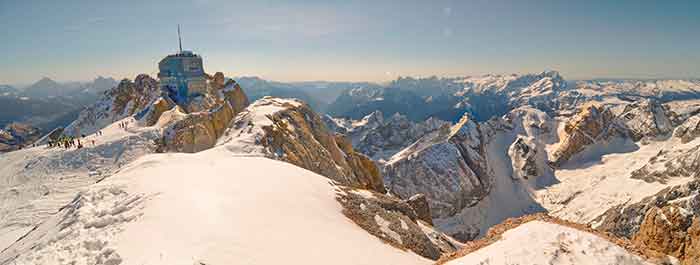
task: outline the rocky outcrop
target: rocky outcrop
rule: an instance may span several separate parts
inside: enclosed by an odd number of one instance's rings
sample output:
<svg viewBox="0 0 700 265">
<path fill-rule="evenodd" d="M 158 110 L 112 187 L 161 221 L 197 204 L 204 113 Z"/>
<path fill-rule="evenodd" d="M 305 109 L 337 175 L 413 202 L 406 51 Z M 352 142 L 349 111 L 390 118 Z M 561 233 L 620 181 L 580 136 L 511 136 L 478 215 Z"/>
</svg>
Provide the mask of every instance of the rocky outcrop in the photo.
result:
<svg viewBox="0 0 700 265">
<path fill-rule="evenodd" d="M 673 133 L 674 137 L 680 138 L 682 143 L 687 143 L 691 141 L 700 136 L 700 115 L 696 115 L 691 117 L 686 120 L 675 129 Z"/>
<path fill-rule="evenodd" d="M 161 97 L 157 99 L 150 105 L 148 110 L 144 117 L 145 125 L 148 126 L 152 126 L 156 124 L 163 113 L 173 108 L 177 104 L 168 98 Z"/>
<path fill-rule="evenodd" d="M 692 215 L 684 209 L 669 205 L 662 208 L 654 207 L 647 211 L 644 221 L 640 224 L 639 232 L 634 235 L 632 242 L 642 248 L 644 248 L 683 259 L 688 228 L 692 223 Z"/>
<path fill-rule="evenodd" d="M 225 79 L 222 72 L 217 72 L 214 76 L 210 76 L 207 85 L 207 93 L 189 99 L 185 106 L 179 106 L 161 120 L 156 118 L 154 123 L 154 118 L 162 116 L 167 110 L 172 109 L 175 103 L 168 99 L 159 98 L 151 106 L 147 116 L 148 124 L 160 124 L 165 128 L 160 150 L 166 151 L 193 153 L 208 149 L 216 145 L 217 141 L 230 126 L 234 117 L 249 104 L 246 96 L 242 89 L 234 80 L 224 83 Z"/>
<path fill-rule="evenodd" d="M 508 149 L 508 154 L 511 159 L 513 168 L 513 173 L 512 177 L 515 179 L 526 179 L 538 177 L 543 170 L 538 167 L 537 160 L 537 151 L 531 139 L 529 139 L 522 137 L 518 137 Z"/>
<path fill-rule="evenodd" d="M 363 155 L 354 151 L 349 141 L 327 130 L 320 117 L 306 104 L 298 100 L 266 97 L 256 101 L 241 112 L 236 118 L 221 143 L 235 153 L 264 156 L 288 162 L 327 177 L 343 185 L 385 192 L 379 169 L 370 159 Z"/>
<path fill-rule="evenodd" d="M 4 129 L 0 129 L 0 153 L 5 152 L 12 151 L 26 147 L 31 145 L 38 140 L 41 135 L 39 129 L 27 124 L 13 122 L 7 125 Z"/>
<path fill-rule="evenodd" d="M 634 141 L 638 141 L 646 137 L 653 138 L 663 136 L 669 133 L 673 130 L 673 126 L 668 114 L 669 110 L 657 101 L 648 99 L 643 99 L 624 107 L 623 113 L 619 115 L 619 119 L 624 123 L 629 130 L 630 135 Z"/>
<path fill-rule="evenodd" d="M 164 143 L 168 151 L 178 152 L 193 153 L 208 149 L 214 146 L 225 130 L 230 124 L 234 116 L 233 108 L 227 103 L 223 103 L 222 105 L 210 111 L 187 114 L 185 117 L 173 122 L 165 129 L 164 138 Z"/>
<path fill-rule="evenodd" d="M 605 232 L 609 232 L 621 237 L 630 238 L 639 248 L 646 249 L 665 255 L 669 255 L 678 258 L 684 264 L 696 264 L 699 258 L 697 252 L 699 239 L 698 224 L 700 220 L 700 180 L 693 180 L 685 184 L 667 188 L 652 196 L 648 197 L 637 203 L 617 206 L 610 209 L 593 221 L 594 227 Z"/>
<path fill-rule="evenodd" d="M 213 76 L 207 75 L 208 79 L 209 79 L 209 83 L 213 89 L 218 90 L 223 89 L 223 88 L 225 84 L 225 77 L 223 73 L 221 72 L 216 72 Z"/>
<path fill-rule="evenodd" d="M 387 187 L 390 191 L 404 198 L 408 198 L 416 194 L 423 194 L 428 198 L 433 218 L 447 217 L 455 214 L 464 208 L 474 204 L 483 198 L 489 191 L 491 179 L 488 166 L 483 156 L 484 145 L 480 126 L 465 115 L 457 124 L 451 127 L 444 126 L 422 138 L 412 145 L 393 156 L 387 163 L 384 170 L 384 180 Z"/>
<path fill-rule="evenodd" d="M 690 212 L 696 214 L 700 213 L 700 196 L 698 196 L 700 189 L 700 180 L 693 180 L 685 184 L 671 187 L 669 187 L 652 196 L 647 197 L 639 202 L 627 205 L 619 205 L 611 208 L 592 222 L 593 226 L 601 230 L 609 232 L 622 237 L 631 238 L 637 233 L 648 211 L 655 207 L 662 208 L 668 205 L 672 205 Z"/>
<path fill-rule="evenodd" d="M 700 264 L 700 218 L 694 218 L 691 227 L 687 231 L 687 235 L 685 245 L 685 256 L 683 260 L 682 265 L 687 265 Z"/>
<path fill-rule="evenodd" d="M 248 98 L 241 87 L 235 80 L 231 79 L 222 87 L 221 93 L 223 94 L 223 98 L 232 106 L 235 113 L 239 113 L 250 104 Z"/>
<path fill-rule="evenodd" d="M 65 134 L 76 136 L 83 134 L 91 134 L 104 127 L 114 122 L 130 116 L 136 116 L 140 119 L 154 102 L 159 98 L 167 96 L 158 86 L 158 81 L 145 74 L 140 74 L 133 81 L 126 79 L 122 80 L 117 86 L 109 90 L 105 91 L 103 97 L 96 103 L 88 107 L 79 114 L 78 118 L 65 128 Z"/>
<path fill-rule="evenodd" d="M 563 135 L 559 135 L 561 140 L 556 150 L 553 152 L 551 160 L 555 166 L 560 166 L 567 161 L 573 156 L 583 151 L 588 147 L 598 143 L 607 141 L 616 136 L 624 135 L 626 131 L 616 124 L 614 115 L 609 109 L 599 105 L 593 104 L 589 104 L 585 106 L 573 117 L 565 124 Z"/>
<path fill-rule="evenodd" d="M 462 246 L 459 242 L 434 229 L 429 222 L 425 222 L 420 215 L 427 209 L 421 209 L 426 205 L 421 205 L 419 197 L 404 201 L 392 196 L 367 190 L 340 187 L 337 200 L 343 207 L 343 214 L 365 230 L 391 245 L 401 249 L 407 249 L 429 259 L 436 260 L 444 254 L 452 253 Z M 419 204 L 417 209 L 415 203 Z"/>
<path fill-rule="evenodd" d="M 421 194 L 416 194 L 405 201 L 414 209 L 415 213 L 416 211 L 417 218 L 431 225 L 433 224 L 432 217 L 428 201 L 425 195 Z"/>
</svg>

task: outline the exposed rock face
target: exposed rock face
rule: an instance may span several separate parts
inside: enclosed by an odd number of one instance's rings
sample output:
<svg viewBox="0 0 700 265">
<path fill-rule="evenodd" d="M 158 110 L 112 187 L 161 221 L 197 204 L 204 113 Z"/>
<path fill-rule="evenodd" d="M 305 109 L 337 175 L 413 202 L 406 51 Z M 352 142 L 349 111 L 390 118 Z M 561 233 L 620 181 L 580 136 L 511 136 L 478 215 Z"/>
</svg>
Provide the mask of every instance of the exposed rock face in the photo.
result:
<svg viewBox="0 0 700 265">
<path fill-rule="evenodd" d="M 512 168 L 511 176 L 513 180 L 518 180 L 527 182 L 531 187 L 536 188 L 545 187 L 557 182 L 553 170 L 548 161 L 549 161 L 546 146 L 557 142 L 556 125 L 553 119 L 543 111 L 529 107 L 521 107 L 511 111 L 500 119 L 492 121 L 490 124 L 496 128 L 503 127 L 504 134 L 515 135 L 507 137 L 513 141 L 506 151 L 509 158 L 509 162 Z"/>
<path fill-rule="evenodd" d="M 662 253 L 681 258 L 684 256 L 685 244 L 687 233 L 686 233 L 692 222 L 692 215 L 683 209 L 673 206 L 664 206 L 663 208 L 653 207 L 647 212 L 637 234 L 633 238 L 633 242 L 641 248 L 645 248 Z"/>
<path fill-rule="evenodd" d="M 163 119 L 152 123 L 165 125 L 162 150 L 169 151 L 193 153 L 208 149 L 216 145 L 217 141 L 230 126 L 234 117 L 243 109 L 249 105 L 247 97 L 241 88 L 234 80 L 224 83 L 223 73 L 218 72 L 207 82 L 207 93 L 190 99 L 185 107 L 188 110 L 178 109 Z M 160 117 L 168 109 L 172 109 L 174 101 L 158 99 L 150 108 L 154 111 L 149 112 L 149 125 L 153 119 L 150 117 Z"/>
<path fill-rule="evenodd" d="M 490 187 L 490 175 L 488 166 L 483 156 L 483 150 L 482 133 L 479 126 L 466 115 L 455 125 L 451 127 L 445 126 L 425 136 L 409 147 L 393 156 L 386 166 L 384 173 L 385 184 L 390 191 L 404 198 L 408 198 L 416 194 L 424 194 L 429 200 L 433 218 L 452 216 L 462 209 L 474 204 L 487 195 Z"/>
<path fill-rule="evenodd" d="M 700 136 L 700 115 L 696 115 L 689 118 L 675 129 L 673 133 L 673 136 L 681 139 L 682 142 L 685 143 L 689 142 Z"/>
<path fill-rule="evenodd" d="M 420 198 L 414 198 L 414 200 L 404 201 L 394 197 L 367 190 L 339 187 L 340 191 L 337 199 L 343 207 L 343 213 L 350 219 L 369 233 L 400 249 L 408 249 L 426 258 L 436 260 L 444 254 L 452 253 L 463 246 L 455 240 L 444 234 L 439 232 L 421 218 L 421 212 L 425 209 L 416 209 L 411 202 L 419 202 Z"/>
<path fill-rule="evenodd" d="M 672 123 L 668 115 L 669 111 L 665 106 L 661 105 L 658 101 L 654 100 L 644 99 L 624 107 L 623 113 L 619 116 L 621 121 L 625 124 L 628 129 L 633 140 L 637 141 L 645 137 L 658 137 L 670 133 L 673 129 Z"/>
<path fill-rule="evenodd" d="M 685 184 L 667 188 L 652 196 L 648 197 L 637 203 L 629 205 L 619 205 L 611 208 L 592 222 L 596 228 L 605 231 L 627 238 L 632 238 L 638 231 L 648 211 L 655 207 L 662 208 L 667 205 L 672 205 L 679 208 L 682 208 L 689 212 L 696 214 L 700 213 L 700 196 L 698 196 L 700 189 L 700 180 L 693 180 Z"/>
<path fill-rule="evenodd" d="M 145 74 L 141 74 L 136 77 L 134 81 L 125 79 L 120 82 L 118 86 L 106 91 L 101 99 L 95 104 L 90 106 L 80 113 L 78 118 L 64 129 L 65 133 L 71 135 L 91 134 L 107 125 L 132 115 L 142 116 L 155 100 L 165 95 L 158 86 L 158 81 Z"/>
<path fill-rule="evenodd" d="M 376 160 L 387 159 L 394 154 L 404 148 L 409 146 L 421 137 L 430 132 L 439 129 L 440 127 L 450 123 L 430 117 L 425 121 L 417 123 L 410 121 L 406 116 L 396 113 L 389 118 L 385 120 L 383 113 L 378 110 L 369 114 L 362 119 L 357 121 L 349 120 L 336 119 L 326 116 L 322 118 L 327 127 L 339 133 L 347 135 L 352 141 L 353 145 L 358 151 L 371 157 Z"/>
<path fill-rule="evenodd" d="M 431 213 L 428 201 L 425 195 L 421 194 L 416 194 L 405 201 L 416 211 L 417 218 L 429 224 L 433 225 Z"/>
<path fill-rule="evenodd" d="M 320 117 L 306 104 L 300 101 L 266 97 L 256 101 L 241 112 L 236 118 L 222 143 L 234 152 L 260 155 L 288 162 L 315 172 L 348 186 L 385 192 L 380 172 L 374 163 L 368 158 L 354 151 L 348 141 L 327 130 Z"/>
<path fill-rule="evenodd" d="M 223 73 L 221 72 L 217 72 L 212 76 L 211 76 L 209 80 L 211 85 L 213 89 L 218 90 L 222 89 L 224 87 L 225 83 L 225 77 Z"/>
<path fill-rule="evenodd" d="M 152 126 L 156 124 L 163 113 L 173 108 L 177 104 L 168 98 L 159 97 L 149 108 L 148 111 L 145 115 L 144 119 L 145 119 L 146 126 Z"/>
<path fill-rule="evenodd" d="M 169 151 L 192 153 L 208 149 L 214 146 L 225 130 L 229 125 L 234 116 L 233 108 L 226 102 L 211 111 L 191 113 L 187 115 L 183 118 L 172 123 L 169 127 L 165 129 L 164 141 L 165 145 Z"/>
<path fill-rule="evenodd" d="M 541 170 L 538 168 L 537 161 L 537 151 L 531 139 L 523 138 L 525 137 L 518 137 L 514 143 L 509 147 L 508 154 L 511 158 L 513 169 L 513 174 L 512 176 L 515 180 L 520 178 L 525 179 L 534 178 L 540 175 Z"/>
<path fill-rule="evenodd" d="M 235 113 L 239 113 L 250 104 L 248 98 L 241 87 L 236 81 L 231 79 L 224 85 L 221 91 L 225 100 L 232 106 Z"/>
<path fill-rule="evenodd" d="M 700 218 L 694 218 L 691 226 L 687 232 L 687 239 L 685 243 L 685 256 L 682 265 L 687 265 L 700 264 Z"/>
<path fill-rule="evenodd" d="M 578 113 L 567 122 L 564 128 L 564 135 L 560 136 L 561 141 L 558 147 L 552 154 L 552 161 L 554 165 L 560 166 L 567 161 L 573 156 L 581 152 L 588 147 L 597 143 L 606 141 L 615 136 L 621 135 L 625 132 L 615 123 L 614 114 L 607 108 L 593 104 L 589 104 L 581 109 Z"/>
<path fill-rule="evenodd" d="M 0 129 L 0 152 L 6 152 L 15 150 L 20 149 L 35 142 L 41 136 L 39 129 L 31 126 L 27 124 L 17 123 L 9 123 L 4 129 Z"/>
<path fill-rule="evenodd" d="M 666 255 L 671 255 L 681 260 L 683 264 L 695 264 L 700 258 L 697 251 L 698 247 L 698 222 L 700 222 L 700 180 L 693 180 L 686 184 L 667 188 L 656 194 L 631 205 L 621 205 L 611 208 L 593 222 L 597 227 L 597 229 L 612 233 L 619 236 L 633 239 L 634 243 L 643 249 L 648 249 Z"/>
</svg>

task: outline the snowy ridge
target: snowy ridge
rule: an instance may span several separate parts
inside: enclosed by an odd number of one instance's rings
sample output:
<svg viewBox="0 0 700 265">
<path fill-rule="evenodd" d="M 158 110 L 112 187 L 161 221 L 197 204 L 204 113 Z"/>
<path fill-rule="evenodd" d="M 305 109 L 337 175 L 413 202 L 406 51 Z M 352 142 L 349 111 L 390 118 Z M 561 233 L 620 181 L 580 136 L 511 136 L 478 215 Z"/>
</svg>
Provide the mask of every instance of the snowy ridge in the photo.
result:
<svg viewBox="0 0 700 265">
<path fill-rule="evenodd" d="M 510 264 L 531 265 L 545 264 L 560 265 L 589 264 L 645 265 L 650 263 L 638 256 L 631 254 L 623 248 L 595 235 L 569 227 L 557 224 L 535 220 L 521 225 L 502 234 L 500 240 L 466 255 L 447 262 L 444 264 L 459 265 L 481 264 L 486 265 L 506 265 Z"/>
<path fill-rule="evenodd" d="M 222 145 L 233 153 L 248 156 L 266 156 L 269 154 L 261 143 L 265 134 L 263 127 L 273 125 L 273 121 L 270 119 L 271 115 L 284 110 L 289 106 L 298 107 L 304 103 L 295 99 L 284 99 L 269 97 L 265 97 L 254 102 L 240 113 L 236 116 L 233 126 L 225 132 L 223 137 L 220 138 L 217 145 Z"/>
<path fill-rule="evenodd" d="M 83 264 L 272 264 L 288 263 L 325 264 L 331 261 L 335 264 L 428 264 L 428 261 L 412 253 L 400 250 L 383 243 L 346 219 L 341 212 L 341 206 L 335 201 L 336 191 L 326 178 L 293 165 L 264 158 L 232 156 L 226 148 L 221 147 L 194 154 L 160 154 L 143 157 L 112 177 L 92 187 L 72 204 L 31 233 L 0 254 L 0 261 L 13 260 L 14 264 L 68 264 L 73 261 Z"/>
</svg>

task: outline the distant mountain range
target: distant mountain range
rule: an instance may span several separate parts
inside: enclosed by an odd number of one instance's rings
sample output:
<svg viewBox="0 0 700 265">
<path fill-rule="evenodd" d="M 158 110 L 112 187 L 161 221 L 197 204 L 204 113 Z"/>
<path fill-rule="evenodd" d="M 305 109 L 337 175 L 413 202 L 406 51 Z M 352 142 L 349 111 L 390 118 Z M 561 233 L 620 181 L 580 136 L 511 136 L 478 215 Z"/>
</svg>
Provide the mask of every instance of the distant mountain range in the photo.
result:
<svg viewBox="0 0 700 265">
<path fill-rule="evenodd" d="M 348 118 L 357 120 L 377 110 L 387 114 L 400 113 L 412 120 L 419 122 L 431 117 L 454 122 L 459 120 L 464 113 L 468 113 L 478 121 L 483 121 L 500 116 L 522 105 L 531 105 L 549 113 L 572 111 L 580 102 L 614 100 L 633 101 L 644 98 L 652 98 L 664 101 L 700 98 L 700 80 L 619 80 L 597 81 L 566 81 L 557 71 L 548 71 L 538 74 L 514 75 L 488 75 L 459 78 L 416 78 L 406 77 L 397 79 L 386 86 L 376 87 L 360 87 L 345 89 L 326 109 L 327 114 L 336 117 Z"/>
<path fill-rule="evenodd" d="M 13 122 L 19 122 L 26 123 L 39 128 L 45 133 L 58 126 L 64 126 L 75 119 L 80 111 L 86 106 L 95 102 L 101 93 L 117 85 L 117 81 L 112 78 L 99 77 L 90 82 L 76 82 L 60 83 L 45 77 L 26 87 L 20 89 L 7 85 L 0 85 L 0 127 Z"/>
<path fill-rule="evenodd" d="M 334 82 L 330 81 L 284 82 L 266 80 L 258 77 L 236 77 L 237 82 L 246 90 L 251 101 L 267 96 L 286 98 L 298 98 L 308 103 L 315 111 L 337 117 L 359 120 L 377 110 L 389 116 L 398 113 L 417 123 L 430 117 L 455 122 L 466 112 L 479 121 L 484 121 L 504 114 L 517 107 L 527 103 L 549 112 L 571 110 L 581 101 L 614 99 L 631 101 L 651 97 L 664 101 L 682 99 L 700 98 L 700 80 L 581 80 L 573 81 L 565 80 L 557 71 L 547 71 L 537 74 L 513 75 L 499 75 L 493 74 L 469 77 L 433 77 L 423 78 L 401 77 L 387 84 L 380 84 L 368 82 Z M 99 77 L 90 82 L 74 82 L 60 83 L 45 77 L 23 89 L 0 84 L 0 127 L 12 121 L 28 123 L 47 131 L 57 126 L 61 126 L 74 119 L 80 109 L 96 100 L 103 91 L 116 86 L 117 81 L 111 78 Z"/>
<path fill-rule="evenodd" d="M 334 102 L 340 94 L 349 89 L 360 87 L 365 88 L 378 88 L 382 86 L 367 82 L 343 82 L 321 81 L 293 82 L 281 82 L 264 80 L 258 77 L 237 77 L 236 80 L 245 89 L 248 94 L 249 98 L 253 101 L 266 96 L 271 96 L 283 98 L 297 98 L 305 101 L 315 110 L 319 112 L 326 112 L 328 106 Z"/>
</svg>

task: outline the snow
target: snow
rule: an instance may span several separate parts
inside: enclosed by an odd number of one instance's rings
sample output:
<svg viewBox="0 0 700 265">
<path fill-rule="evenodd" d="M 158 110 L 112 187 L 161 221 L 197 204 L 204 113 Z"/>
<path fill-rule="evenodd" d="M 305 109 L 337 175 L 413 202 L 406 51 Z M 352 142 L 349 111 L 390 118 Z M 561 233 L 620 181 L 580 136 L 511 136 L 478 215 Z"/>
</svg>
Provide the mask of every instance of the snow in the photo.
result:
<svg viewBox="0 0 700 265">
<path fill-rule="evenodd" d="M 108 179 L 92 186 L 69 206 L 45 222 L 47 226 L 41 226 L 0 254 L 0 264 L 12 259 L 17 264 L 81 264 L 159 264 L 429 264 L 429 261 L 413 253 L 394 248 L 361 229 L 342 214 L 342 207 L 335 201 L 336 189 L 326 178 L 293 165 L 264 158 L 233 156 L 224 146 L 193 154 L 153 154 L 142 157 Z"/>
<path fill-rule="evenodd" d="M 285 99 L 265 97 L 254 102 L 240 113 L 236 116 L 236 124 L 229 128 L 218 141 L 217 145 L 223 145 L 230 151 L 241 155 L 264 156 L 266 153 L 263 146 L 258 144 L 266 134 L 262 127 L 273 125 L 273 121 L 268 117 L 278 112 L 288 109 L 287 105 L 298 107 L 302 103 L 293 99 Z"/>
<path fill-rule="evenodd" d="M 667 183 L 651 182 L 631 178 L 631 173 L 647 164 L 649 160 L 662 150 L 673 152 L 689 149 L 700 144 L 698 140 L 683 144 L 676 137 L 661 141 L 651 141 L 648 145 L 635 144 L 637 150 L 629 151 L 630 148 L 607 146 L 606 149 L 618 150 L 618 153 L 601 155 L 601 151 L 589 150 L 587 154 L 579 157 L 587 157 L 587 159 L 572 159 L 573 162 L 566 164 L 555 172 L 558 183 L 536 192 L 537 201 L 554 216 L 574 222 L 588 223 L 612 207 L 621 204 L 629 204 L 637 202 L 648 196 L 652 195 L 667 187 L 685 183 L 693 179 L 686 176 L 672 177 Z M 629 152 L 620 152 L 626 148 Z"/>
<path fill-rule="evenodd" d="M 490 166 L 494 170 L 493 175 L 495 179 L 489 194 L 474 206 L 465 208 L 455 215 L 449 218 L 435 219 L 434 223 L 440 230 L 449 234 L 456 233 L 460 231 L 475 231 L 477 228 L 480 235 L 484 235 L 491 226 L 501 223 L 504 219 L 545 211 L 533 198 L 532 190 L 525 182 L 512 179 L 512 168 L 510 160 L 506 153 L 509 145 L 512 143 L 514 135 L 505 133 L 497 133 L 491 143 L 487 144 L 486 158 Z"/>
<path fill-rule="evenodd" d="M 629 253 L 624 249 L 596 235 L 565 226 L 541 221 L 532 221 L 505 232 L 498 241 L 457 259 L 448 262 L 449 265 L 470 265 L 474 264 L 487 265 L 509 264 L 530 265 L 542 264 L 561 265 L 575 264 L 580 265 L 612 264 L 621 265 L 637 265 L 650 264 L 639 257 Z"/>
<path fill-rule="evenodd" d="M 152 152 L 150 146 L 159 136 L 157 128 L 131 126 L 128 130 L 120 129 L 117 122 L 102 129 L 103 134 L 99 136 L 93 134 L 80 139 L 85 148 L 79 149 L 48 148 L 44 145 L 11 152 L 0 155 L 0 215 L 0 250 L 5 248 L 43 220 L 59 211 L 59 209 L 74 199 L 77 194 L 93 184 L 118 171 L 125 165 L 139 157 Z M 123 120 L 135 123 L 130 118 Z M 94 139 L 95 145 L 91 144 Z"/>
</svg>

